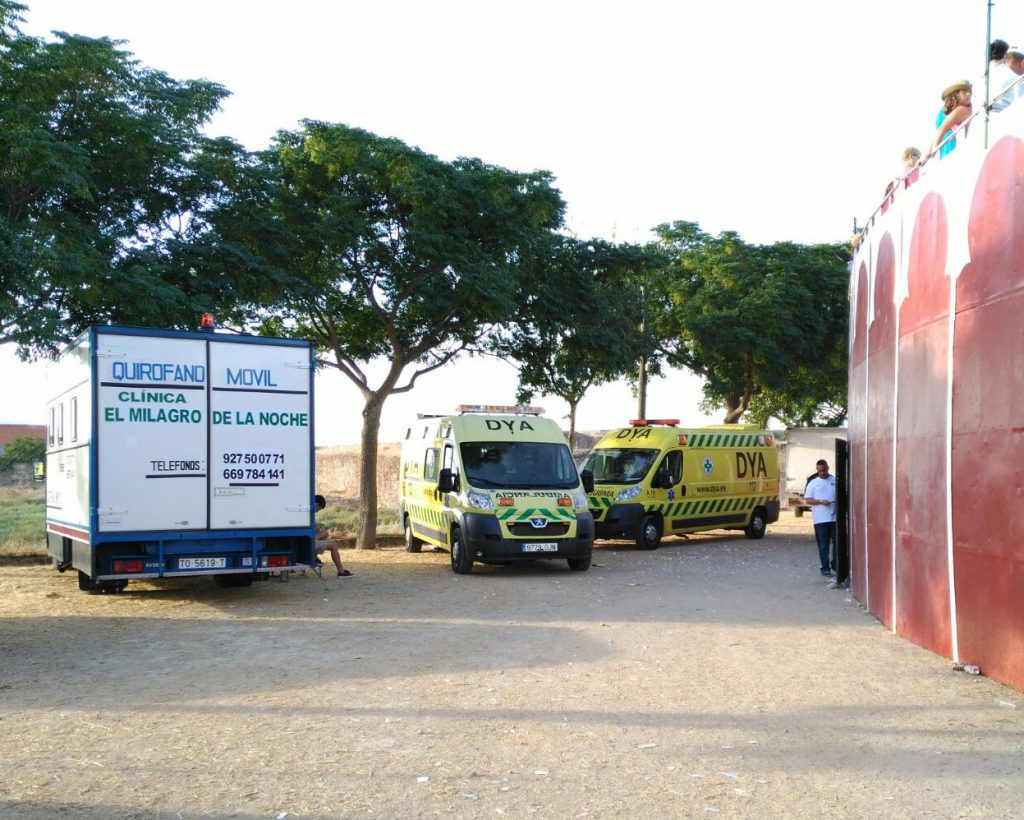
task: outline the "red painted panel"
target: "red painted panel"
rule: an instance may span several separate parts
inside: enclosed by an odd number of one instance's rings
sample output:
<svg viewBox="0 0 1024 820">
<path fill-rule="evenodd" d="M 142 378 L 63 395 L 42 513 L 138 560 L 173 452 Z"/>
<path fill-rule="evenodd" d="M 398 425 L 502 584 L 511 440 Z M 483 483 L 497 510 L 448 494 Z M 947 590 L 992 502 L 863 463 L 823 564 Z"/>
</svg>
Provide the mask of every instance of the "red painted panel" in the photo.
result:
<svg viewBox="0 0 1024 820">
<path fill-rule="evenodd" d="M 949 279 L 944 275 L 946 264 L 947 217 L 941 197 L 929 193 L 920 205 L 911 240 L 908 265 L 908 294 L 900 309 L 896 476 L 896 583 L 895 616 L 897 634 L 949 657 L 952 653 L 946 514 L 946 429 L 947 417 Z"/>
<path fill-rule="evenodd" d="M 866 607 L 885 624 L 892 626 L 892 561 L 893 515 L 892 498 L 893 444 L 895 369 L 895 310 L 893 298 L 896 269 L 895 249 L 890 234 L 885 234 L 880 241 L 875 271 L 872 303 L 874 311 L 868 337 L 868 380 L 866 446 L 867 471 L 866 498 L 867 526 Z"/>
<path fill-rule="evenodd" d="M 848 447 L 850 486 L 849 538 L 851 591 L 855 599 L 866 605 L 866 569 L 867 559 L 864 515 L 866 500 L 866 483 L 864 479 L 865 447 L 866 373 L 868 282 L 867 266 L 863 263 L 858 266 L 856 297 L 856 311 L 852 327 L 853 341 L 851 346 L 848 391 Z"/>
<path fill-rule="evenodd" d="M 969 228 L 971 259 L 957 283 L 957 313 L 954 342 L 953 443 L 954 562 L 960 658 L 979 665 L 987 675 L 1024 687 L 1024 390 L 1021 385 L 1024 378 L 1024 250 L 1024 149 L 1017 138 L 1006 138 L 991 149 L 982 168 L 971 209 Z"/>
<path fill-rule="evenodd" d="M 957 294 L 957 312 L 984 304 L 993 298 L 1019 287 L 1024 271 L 1024 233 L 1021 223 L 1024 212 L 1024 144 L 1018 137 L 1004 137 L 991 148 L 985 159 L 974 193 L 969 217 L 968 236 L 971 261 L 958 281 Z"/>
<path fill-rule="evenodd" d="M 865 360 L 867 345 L 867 325 L 869 285 L 867 266 L 862 262 L 858 268 L 855 309 L 856 313 L 855 320 L 851 327 L 853 338 L 850 354 L 850 363 L 855 366 L 861 364 Z"/>
</svg>

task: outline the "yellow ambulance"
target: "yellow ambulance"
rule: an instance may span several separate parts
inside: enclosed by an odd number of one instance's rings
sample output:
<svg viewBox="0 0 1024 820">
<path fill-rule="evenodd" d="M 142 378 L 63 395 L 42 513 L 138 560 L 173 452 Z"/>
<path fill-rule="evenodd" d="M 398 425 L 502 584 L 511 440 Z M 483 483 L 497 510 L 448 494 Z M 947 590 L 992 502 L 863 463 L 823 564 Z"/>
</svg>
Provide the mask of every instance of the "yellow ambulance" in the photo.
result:
<svg viewBox="0 0 1024 820">
<path fill-rule="evenodd" d="M 717 529 L 742 529 L 749 538 L 758 539 L 764 536 L 767 525 L 779 519 L 779 478 L 777 452 L 771 432 L 744 425 L 723 425 L 681 430 L 676 419 L 633 420 L 630 426 L 609 431 L 599 440 L 582 465 L 582 473 L 593 480 L 594 489 L 589 495 L 597 539 L 632 538 L 639 549 L 655 549 L 663 536 Z"/>
<path fill-rule="evenodd" d="M 565 559 L 571 570 L 586 571 L 591 563 L 594 529 L 586 490 L 563 434 L 555 422 L 541 416 L 541 408 L 518 406 L 460 405 L 454 415 L 421 415 L 405 436 L 400 467 L 399 507 L 408 552 L 419 552 L 424 543 L 450 550 L 452 570 L 459 575 L 471 572 L 474 563 L 503 564 L 540 559 Z"/>
</svg>

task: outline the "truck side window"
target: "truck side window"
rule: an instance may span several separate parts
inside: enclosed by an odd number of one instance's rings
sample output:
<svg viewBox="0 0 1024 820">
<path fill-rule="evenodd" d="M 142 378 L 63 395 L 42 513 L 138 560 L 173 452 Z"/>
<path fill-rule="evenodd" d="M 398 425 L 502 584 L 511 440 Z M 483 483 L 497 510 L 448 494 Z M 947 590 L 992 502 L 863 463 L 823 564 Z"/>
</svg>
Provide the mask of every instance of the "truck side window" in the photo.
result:
<svg viewBox="0 0 1024 820">
<path fill-rule="evenodd" d="M 70 429 L 70 439 L 73 443 L 78 440 L 78 401 L 77 397 L 72 397 L 70 400 L 70 419 L 69 423 Z"/>
<path fill-rule="evenodd" d="M 62 444 L 64 440 L 64 405 L 63 402 L 58 405 L 57 422 L 57 443 Z"/>
<path fill-rule="evenodd" d="M 48 440 L 49 446 L 52 448 L 55 442 L 55 414 L 56 412 L 55 407 L 51 406 L 49 410 L 49 417 Z"/>
<path fill-rule="evenodd" d="M 668 453 L 664 458 L 659 466 L 658 472 L 666 472 L 672 476 L 673 481 L 673 485 L 678 484 L 681 479 L 682 473 L 682 454 L 679 450 Z"/>
<path fill-rule="evenodd" d="M 426 451 L 424 458 L 424 478 L 431 481 L 436 481 L 439 471 L 439 449 L 431 448 Z"/>
</svg>

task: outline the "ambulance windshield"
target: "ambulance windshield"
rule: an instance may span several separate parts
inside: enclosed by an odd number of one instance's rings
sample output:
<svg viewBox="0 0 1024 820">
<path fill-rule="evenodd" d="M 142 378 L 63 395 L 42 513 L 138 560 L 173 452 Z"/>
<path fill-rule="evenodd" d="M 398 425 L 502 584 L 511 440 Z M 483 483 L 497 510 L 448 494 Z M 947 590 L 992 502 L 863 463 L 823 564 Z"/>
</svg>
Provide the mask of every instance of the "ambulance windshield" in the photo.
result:
<svg viewBox="0 0 1024 820">
<path fill-rule="evenodd" d="M 553 443 L 511 442 L 494 441 L 461 444 L 460 450 L 465 479 L 471 485 L 481 489 L 552 489 L 569 490 L 578 486 L 579 479 L 575 464 L 566 445 Z"/>
<path fill-rule="evenodd" d="M 586 459 L 580 470 L 590 470 L 593 474 L 595 484 L 631 484 L 643 480 L 658 456 L 659 451 L 654 449 L 614 448 L 592 450 Z"/>
</svg>

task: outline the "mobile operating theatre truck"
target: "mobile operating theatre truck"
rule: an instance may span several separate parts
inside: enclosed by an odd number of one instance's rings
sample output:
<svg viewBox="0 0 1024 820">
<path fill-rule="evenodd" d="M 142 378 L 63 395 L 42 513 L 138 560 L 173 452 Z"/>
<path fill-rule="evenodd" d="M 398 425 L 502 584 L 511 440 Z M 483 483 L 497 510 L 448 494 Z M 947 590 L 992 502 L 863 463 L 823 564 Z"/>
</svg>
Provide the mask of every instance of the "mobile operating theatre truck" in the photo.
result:
<svg viewBox="0 0 1024 820">
<path fill-rule="evenodd" d="M 72 343 L 50 369 L 47 416 L 46 491 L 47 552 L 58 570 L 77 569 L 80 589 L 91 591 L 121 591 L 130 580 L 210 575 L 219 586 L 247 586 L 255 580 L 309 565 L 314 544 L 313 347 L 305 341 L 205 332 L 94 326 Z"/>
</svg>

